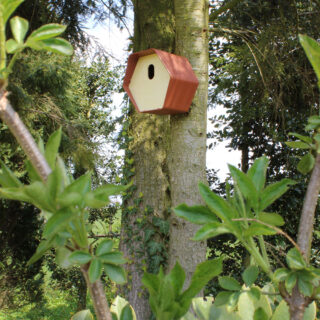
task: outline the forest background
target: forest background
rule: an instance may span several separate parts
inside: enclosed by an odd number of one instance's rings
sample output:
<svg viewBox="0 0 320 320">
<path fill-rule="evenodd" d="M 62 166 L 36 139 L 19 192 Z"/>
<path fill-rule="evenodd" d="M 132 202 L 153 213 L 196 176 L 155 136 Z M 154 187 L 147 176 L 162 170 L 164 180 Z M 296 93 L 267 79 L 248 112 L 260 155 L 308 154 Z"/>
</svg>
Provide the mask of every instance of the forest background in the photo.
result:
<svg viewBox="0 0 320 320">
<path fill-rule="evenodd" d="M 210 56 L 210 102 L 208 108 L 214 109 L 223 104 L 226 113 L 213 116 L 210 120 L 215 128 L 208 133 L 208 138 L 217 141 L 229 140 L 229 148 L 241 151 L 241 169 L 245 172 L 254 159 L 264 154 L 270 158 L 269 181 L 275 181 L 285 177 L 300 181 L 271 209 L 283 215 L 287 223 L 284 230 L 294 238 L 303 200 L 307 178 L 296 170 L 297 158 L 304 153 L 289 151 L 285 144 L 289 131 L 303 133 L 307 117 L 318 112 L 319 99 L 315 76 L 298 42 L 298 33 L 305 33 L 317 39 L 319 32 L 319 14 L 320 5 L 318 1 L 240 1 L 237 5 L 218 17 L 211 25 Z M 68 24 L 65 36 L 78 49 L 72 59 L 42 53 L 26 52 L 20 60 L 10 80 L 11 101 L 35 137 L 46 140 L 50 133 L 62 125 L 63 139 L 60 152 L 76 178 L 87 170 L 93 170 L 97 185 L 103 182 L 121 182 L 123 165 L 128 160 L 118 156 L 116 148 L 126 148 L 126 133 L 129 105 L 124 101 L 121 116 L 112 116 L 112 93 L 120 91 L 123 68 L 110 66 L 107 52 L 96 46 L 92 46 L 83 28 L 85 19 L 100 21 L 112 19 L 122 28 L 126 26 L 126 13 L 131 4 L 125 1 L 117 3 L 105 1 L 25 1 L 16 13 L 30 20 L 32 30 L 45 23 L 54 22 Z M 33 253 L 40 239 L 42 219 L 38 211 L 29 205 L 1 200 L 0 233 L 0 289 L 0 303 L 5 317 L 32 319 L 48 319 L 67 318 L 77 310 L 86 308 L 86 287 L 80 273 L 75 269 L 66 271 L 58 267 L 50 254 L 36 264 L 26 268 L 26 262 Z M 226 253 L 225 274 L 237 274 L 247 262 L 242 260 L 244 250 L 231 244 L 231 236 L 222 236 L 208 241 L 210 259 Z M 24 155 L 4 125 L 0 124 L 1 160 L 23 179 L 27 179 L 23 167 Z M 120 211 L 119 204 L 114 203 L 105 209 L 92 211 L 91 217 L 99 236 L 119 237 Z M 154 240 L 148 248 L 150 262 L 156 272 L 160 264 L 165 263 L 165 252 Z M 215 169 L 207 171 L 209 183 L 214 190 L 223 194 L 224 183 L 218 180 Z M 289 245 L 280 237 L 270 243 L 270 248 L 283 253 Z M 316 221 L 314 248 L 318 248 L 319 238 L 318 221 Z M 224 1 L 211 2 L 213 11 L 224 5 Z M 217 292 L 216 284 L 212 282 L 207 289 L 208 294 Z M 317 249 L 313 250 L 312 262 L 318 266 Z M 117 289 L 106 279 L 110 294 Z M 165 237 L 166 224 L 159 222 L 159 227 Z M 113 149 L 100 147 L 107 142 Z M 53 303 L 52 295 L 58 299 Z"/>
</svg>

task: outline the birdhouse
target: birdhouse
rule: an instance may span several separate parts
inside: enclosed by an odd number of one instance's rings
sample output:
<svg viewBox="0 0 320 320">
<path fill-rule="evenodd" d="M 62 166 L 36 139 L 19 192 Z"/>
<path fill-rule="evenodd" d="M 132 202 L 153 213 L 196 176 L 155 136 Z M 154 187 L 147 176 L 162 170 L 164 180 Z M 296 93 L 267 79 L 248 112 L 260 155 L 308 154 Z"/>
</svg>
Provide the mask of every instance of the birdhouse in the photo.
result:
<svg viewBox="0 0 320 320">
<path fill-rule="evenodd" d="M 175 114 L 188 112 L 198 86 L 198 80 L 192 69 L 191 65 L 185 57 L 179 56 L 153 48 L 129 55 L 128 63 L 123 85 L 124 88 L 138 112 L 158 114 Z"/>
</svg>

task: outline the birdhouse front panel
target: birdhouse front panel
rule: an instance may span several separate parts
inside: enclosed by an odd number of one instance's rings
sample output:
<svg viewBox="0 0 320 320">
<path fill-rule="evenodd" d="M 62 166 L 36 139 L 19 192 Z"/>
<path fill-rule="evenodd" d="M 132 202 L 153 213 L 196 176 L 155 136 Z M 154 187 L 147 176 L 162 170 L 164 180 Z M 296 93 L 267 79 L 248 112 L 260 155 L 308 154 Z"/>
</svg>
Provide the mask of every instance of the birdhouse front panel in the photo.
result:
<svg viewBox="0 0 320 320">
<path fill-rule="evenodd" d="M 188 112 L 198 86 L 198 80 L 192 69 L 191 63 L 184 57 L 179 56 L 160 50 L 151 48 L 150 49 L 134 53 L 129 56 L 127 68 L 123 86 L 133 104 L 138 112 L 152 113 L 157 114 L 175 114 Z"/>
<path fill-rule="evenodd" d="M 129 87 L 132 95 L 141 112 L 155 110 L 160 109 L 163 107 L 170 79 L 170 75 L 159 58 L 155 53 L 150 55 L 144 56 L 139 59 L 134 70 Z"/>
</svg>

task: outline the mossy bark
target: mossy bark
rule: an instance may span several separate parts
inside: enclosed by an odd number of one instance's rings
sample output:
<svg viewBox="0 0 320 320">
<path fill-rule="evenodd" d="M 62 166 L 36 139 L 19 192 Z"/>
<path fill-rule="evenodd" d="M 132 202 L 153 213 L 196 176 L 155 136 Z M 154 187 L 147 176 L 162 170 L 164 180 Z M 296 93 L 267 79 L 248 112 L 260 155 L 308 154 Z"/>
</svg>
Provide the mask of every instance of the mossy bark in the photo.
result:
<svg viewBox="0 0 320 320">
<path fill-rule="evenodd" d="M 171 145 L 169 167 L 172 206 L 174 207 L 181 203 L 192 205 L 198 204 L 202 202 L 197 186 L 199 181 L 206 182 L 206 134 L 207 112 L 208 82 L 208 19 L 209 5 L 207 0 L 174 0 L 176 31 L 175 53 L 186 57 L 190 61 L 199 81 L 199 86 L 188 114 L 171 116 Z M 195 242 L 191 240 L 198 227 L 172 215 L 171 222 L 169 249 L 169 268 L 173 267 L 177 259 L 186 271 L 187 284 L 197 264 L 205 260 L 206 242 Z"/>
<path fill-rule="evenodd" d="M 132 108 L 130 115 L 130 126 L 129 133 L 131 140 L 128 153 L 132 155 L 134 171 L 134 182 L 136 189 L 125 205 L 122 221 L 123 226 L 121 248 L 130 262 L 127 266 L 129 282 L 126 292 L 126 297 L 134 308 L 138 319 L 149 319 L 151 313 L 149 307 L 147 296 L 142 289 L 141 279 L 143 274 L 143 269 L 147 267 L 148 256 L 145 250 L 148 244 L 144 243 L 144 231 L 145 225 L 140 221 L 152 221 L 152 215 L 162 218 L 166 218 L 171 204 L 170 199 L 167 160 L 170 138 L 170 117 L 138 113 Z M 134 52 L 150 48 L 156 48 L 170 52 L 174 51 L 174 27 L 173 0 L 134 0 L 134 39 L 133 44 Z M 143 200 L 137 204 L 139 198 Z M 152 209 L 146 211 L 146 207 Z"/>
</svg>

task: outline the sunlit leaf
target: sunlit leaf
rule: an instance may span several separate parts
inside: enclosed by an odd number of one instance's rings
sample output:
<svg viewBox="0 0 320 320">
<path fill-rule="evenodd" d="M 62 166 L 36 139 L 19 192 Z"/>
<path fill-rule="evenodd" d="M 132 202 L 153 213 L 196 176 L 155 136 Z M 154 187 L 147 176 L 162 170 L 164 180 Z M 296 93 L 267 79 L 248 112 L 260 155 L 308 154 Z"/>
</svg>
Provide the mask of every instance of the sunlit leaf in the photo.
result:
<svg viewBox="0 0 320 320">
<path fill-rule="evenodd" d="M 27 20 L 17 16 L 11 19 L 10 18 L 10 22 L 11 30 L 15 40 L 19 43 L 23 44 L 24 39 L 29 28 L 29 23 Z"/>
</svg>

